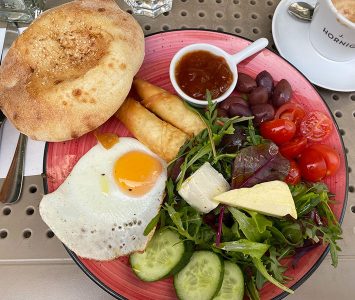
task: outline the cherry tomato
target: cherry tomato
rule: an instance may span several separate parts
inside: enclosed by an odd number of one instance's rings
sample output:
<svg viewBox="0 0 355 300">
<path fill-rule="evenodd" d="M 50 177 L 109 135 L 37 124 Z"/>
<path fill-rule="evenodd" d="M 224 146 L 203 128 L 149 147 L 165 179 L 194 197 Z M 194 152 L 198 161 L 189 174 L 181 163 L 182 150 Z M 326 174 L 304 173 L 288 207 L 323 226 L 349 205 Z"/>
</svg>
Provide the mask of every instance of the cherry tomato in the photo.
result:
<svg viewBox="0 0 355 300">
<path fill-rule="evenodd" d="M 280 153 L 285 157 L 289 159 L 295 158 L 296 157 L 306 148 L 307 144 L 307 139 L 304 137 L 296 137 L 290 141 L 283 144 L 279 147 Z"/>
<path fill-rule="evenodd" d="M 263 137 L 271 140 L 277 144 L 282 144 L 292 139 L 295 134 L 296 130 L 296 125 L 292 122 L 288 120 L 280 119 L 274 119 L 274 120 L 263 122 L 260 126 L 260 130 L 261 134 Z"/>
<path fill-rule="evenodd" d="M 327 169 L 326 176 L 330 176 L 336 173 L 340 166 L 340 157 L 339 155 L 334 149 L 327 145 L 321 144 L 314 144 L 309 147 L 309 149 L 317 150 L 323 157 L 326 163 Z"/>
<path fill-rule="evenodd" d="M 300 133 L 309 140 L 316 142 L 323 140 L 331 134 L 333 127 L 331 119 L 320 111 L 310 112 L 301 122 L 300 125 Z"/>
<path fill-rule="evenodd" d="M 301 105 L 293 103 L 287 103 L 278 108 L 275 115 L 275 119 L 285 119 L 294 122 L 297 127 L 305 116 L 305 112 Z"/>
<path fill-rule="evenodd" d="M 316 182 L 322 180 L 326 176 L 327 170 L 327 166 L 325 160 L 320 152 L 313 149 L 305 149 L 301 154 L 299 158 L 298 163 L 301 172 L 301 176 L 305 179 L 312 182 Z"/>
<path fill-rule="evenodd" d="M 290 160 L 290 168 L 289 172 L 284 181 L 289 184 L 294 185 L 298 184 L 299 183 L 301 179 L 301 175 L 300 170 L 297 164 L 294 160 Z"/>
</svg>

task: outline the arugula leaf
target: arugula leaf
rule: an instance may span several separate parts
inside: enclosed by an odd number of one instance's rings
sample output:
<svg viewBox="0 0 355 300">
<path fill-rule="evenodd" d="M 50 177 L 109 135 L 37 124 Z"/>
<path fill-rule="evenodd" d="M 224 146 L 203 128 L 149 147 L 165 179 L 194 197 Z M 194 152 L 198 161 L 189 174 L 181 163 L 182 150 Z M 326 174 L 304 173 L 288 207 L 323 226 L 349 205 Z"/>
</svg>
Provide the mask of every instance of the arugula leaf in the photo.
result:
<svg viewBox="0 0 355 300">
<path fill-rule="evenodd" d="M 316 243 L 320 238 L 324 244 L 329 244 L 332 261 L 332 265 L 336 267 L 338 263 L 338 253 L 341 249 L 336 242 L 341 239 L 342 230 L 333 212 L 329 206 L 330 200 L 327 186 L 321 183 L 317 183 L 309 186 L 303 183 L 290 188 L 292 194 L 294 198 L 297 211 L 300 217 L 301 217 L 299 221 L 306 230 L 306 237 L 312 238 Z M 315 221 L 308 217 L 306 214 L 315 208 L 318 210 L 320 215 L 325 219 L 326 226 L 321 226 L 316 224 Z"/>
<path fill-rule="evenodd" d="M 281 249 L 281 253 L 275 248 L 277 247 L 271 246 L 268 251 L 269 255 L 268 256 L 264 256 L 263 259 L 265 266 L 268 271 L 275 279 L 281 283 L 285 283 L 284 282 L 292 279 L 292 278 L 285 276 L 284 273 L 286 271 L 287 267 L 282 265 L 279 261 L 290 253 L 291 246 L 290 248 L 288 245 L 288 247 Z M 258 269 L 256 272 L 256 285 L 258 289 L 261 289 L 266 281 L 268 281 L 261 273 Z"/>
<path fill-rule="evenodd" d="M 312 189 L 302 189 L 301 193 L 299 189 L 298 192 L 300 193 L 296 196 L 294 196 L 294 199 L 298 217 L 300 217 L 306 214 L 312 210 L 314 208 L 322 201 L 321 197 L 324 197 L 326 193 L 322 192 L 322 194 L 319 194 L 312 191 Z"/>
<path fill-rule="evenodd" d="M 256 272 L 255 283 L 257 289 L 260 290 L 261 290 L 263 286 L 267 281 L 263 275 L 257 270 Z"/>
<path fill-rule="evenodd" d="M 183 224 L 181 218 L 180 213 L 175 210 L 172 205 L 166 204 L 165 203 L 165 208 L 167 211 L 176 228 L 172 227 L 170 228 L 177 230 L 179 233 L 181 235 L 189 240 L 194 240 L 194 238 L 187 232 L 183 226 Z"/>
<path fill-rule="evenodd" d="M 270 246 L 266 244 L 254 242 L 251 241 L 246 239 L 240 239 L 240 240 L 229 242 L 225 242 L 220 244 L 218 248 L 219 248 L 226 251 L 241 252 L 245 255 L 249 255 L 254 258 L 261 258 L 269 248 Z"/>
<path fill-rule="evenodd" d="M 269 250 L 269 255 L 268 257 L 264 257 L 265 261 L 265 265 L 266 265 L 269 271 L 273 276 L 275 279 L 282 283 L 291 278 L 286 277 L 282 274 L 286 271 L 287 267 L 281 265 L 279 261 L 281 256 L 277 251 L 275 247 L 270 247 Z"/>
<path fill-rule="evenodd" d="M 299 223 L 295 222 L 283 222 L 283 225 L 281 229 L 282 233 L 285 237 L 289 241 L 292 243 L 297 245 L 303 242 L 303 238 L 302 229 Z"/>
<path fill-rule="evenodd" d="M 174 189 L 175 188 L 174 185 L 173 181 L 170 177 L 166 183 L 167 201 L 167 202 L 169 205 L 176 204 L 176 199 Z"/>
<path fill-rule="evenodd" d="M 235 238 L 236 237 L 232 229 L 228 227 L 223 223 L 222 224 L 222 241 L 225 242 L 233 241 Z"/>
<path fill-rule="evenodd" d="M 198 245 L 200 246 L 198 247 L 204 247 L 207 249 L 211 249 L 213 244 L 213 242 L 215 239 L 216 234 L 215 233 L 210 227 L 206 226 L 201 226 L 201 227 L 198 233 L 196 234 L 195 239 L 195 244 Z"/>
<path fill-rule="evenodd" d="M 155 225 L 157 225 L 160 218 L 160 211 L 148 224 L 145 229 L 143 233 L 145 237 L 146 236 L 157 226 Z"/>
<path fill-rule="evenodd" d="M 180 199 L 178 204 L 180 205 L 175 210 L 174 206 L 170 205 L 166 203 L 164 209 L 167 211 L 172 223 L 169 227 L 174 230 L 178 231 L 180 235 L 187 239 L 192 241 L 198 245 L 207 243 L 211 242 L 209 247 L 212 247 L 212 242 L 215 234 L 211 228 L 205 224 L 203 222 L 201 215 L 197 211 L 187 204 L 184 200 Z"/>
<path fill-rule="evenodd" d="M 295 293 L 294 292 L 294 291 L 285 286 L 279 282 L 269 274 L 266 268 L 262 262 L 261 259 L 257 258 L 252 258 L 253 263 L 256 268 L 265 278 L 266 279 L 276 286 L 285 291 L 291 294 Z"/>
<path fill-rule="evenodd" d="M 266 231 L 267 227 L 272 227 L 272 221 L 268 219 L 263 215 L 259 213 L 252 211 L 244 209 L 252 218 L 257 228 L 260 233 L 264 233 Z"/>
<path fill-rule="evenodd" d="M 296 246 L 299 244 L 290 242 L 278 228 L 274 226 L 268 228 L 272 235 L 277 241 L 279 243 L 282 245 L 285 244 L 287 244 L 291 246 Z"/>
<path fill-rule="evenodd" d="M 159 223 L 160 227 L 165 227 L 167 219 L 166 211 L 163 209 L 161 209 L 160 212 L 160 218 Z"/>
<path fill-rule="evenodd" d="M 266 229 L 267 226 L 271 226 L 272 222 L 267 219 L 263 216 L 258 216 L 254 215 L 254 217 L 249 217 L 238 209 L 232 207 L 228 207 L 228 209 L 231 213 L 234 219 L 238 222 L 239 228 L 243 233 L 248 240 L 255 242 L 260 242 L 268 238 L 270 234 Z M 258 225 L 256 222 L 257 219 Z"/>
<path fill-rule="evenodd" d="M 186 157 L 184 162 L 181 167 L 181 172 L 179 176 L 179 180 L 177 186 L 177 190 L 179 190 L 180 189 L 182 184 L 185 179 L 185 175 L 189 168 L 195 163 L 203 157 L 210 154 L 212 150 L 211 146 L 208 142 L 207 144 L 200 148 L 194 153 L 195 152 L 190 152 Z M 203 164 L 199 165 L 199 167 Z"/>
<path fill-rule="evenodd" d="M 309 187 L 305 184 L 302 183 L 294 186 L 289 186 L 292 195 L 294 199 L 297 212 L 297 215 L 300 217 L 310 212 L 313 208 L 317 207 L 321 203 L 329 203 L 329 196 L 328 189 L 325 185 L 321 183 L 317 183 Z M 333 222 L 337 219 L 331 215 L 333 215 L 331 211 L 329 207 L 325 209 L 325 212 L 331 212 L 327 217 Z"/>
<path fill-rule="evenodd" d="M 318 206 L 318 210 L 321 215 L 327 219 L 328 224 L 339 225 L 339 224 L 333 212 L 329 206 L 330 201 L 328 196 L 329 196 L 328 194 L 323 192 L 322 195 L 324 197 L 321 197 L 321 202 Z"/>
<path fill-rule="evenodd" d="M 322 226 L 318 226 L 311 222 L 309 222 L 305 221 L 304 224 L 310 228 L 312 233 L 312 238 L 319 236 L 322 240 L 324 244 L 329 244 L 330 248 L 331 257 L 332 261 L 332 265 L 337 268 L 338 262 L 338 252 L 342 250 L 341 249 L 337 243 L 337 241 L 342 239 L 341 235 L 342 231 L 339 224 L 333 224 L 326 226 L 328 227 Z"/>
<path fill-rule="evenodd" d="M 342 232 L 340 231 L 338 227 L 334 226 L 330 226 L 327 228 L 323 228 L 319 230 L 323 233 L 323 242 L 330 245 L 330 250 L 332 262 L 333 267 L 337 267 L 338 263 L 338 252 L 342 249 L 338 246 L 336 241 L 342 239 L 342 237 L 340 236 Z"/>
<path fill-rule="evenodd" d="M 307 192 L 308 188 L 305 184 L 301 183 L 299 184 L 293 185 L 289 185 L 289 188 L 294 200 L 296 199 Z"/>
<path fill-rule="evenodd" d="M 256 281 L 255 277 L 251 276 L 253 277 L 247 278 L 246 279 L 246 286 L 245 284 L 246 289 L 245 291 L 248 297 L 252 300 L 260 300 L 260 298 L 256 285 L 255 281 Z"/>
<path fill-rule="evenodd" d="M 206 93 L 206 99 L 208 102 L 208 109 L 206 113 L 207 121 L 209 122 L 206 122 L 208 135 L 209 136 L 209 140 L 211 147 L 211 148 L 213 155 L 214 159 L 215 158 L 217 154 L 216 153 L 216 149 L 211 128 L 208 124 L 213 124 L 213 122 L 216 118 L 217 116 L 216 105 L 218 104 L 212 104 L 212 99 L 211 94 L 209 90 L 207 90 Z"/>
<path fill-rule="evenodd" d="M 264 142 L 262 136 L 256 134 L 255 129 L 253 125 L 252 119 L 248 121 L 248 126 L 247 131 L 248 129 L 248 134 L 247 141 L 252 145 L 258 145 Z"/>
<path fill-rule="evenodd" d="M 232 225 L 231 229 L 233 233 L 235 236 L 235 237 L 240 238 L 241 238 L 241 234 L 239 228 L 239 226 L 237 222 L 236 222 Z"/>
</svg>

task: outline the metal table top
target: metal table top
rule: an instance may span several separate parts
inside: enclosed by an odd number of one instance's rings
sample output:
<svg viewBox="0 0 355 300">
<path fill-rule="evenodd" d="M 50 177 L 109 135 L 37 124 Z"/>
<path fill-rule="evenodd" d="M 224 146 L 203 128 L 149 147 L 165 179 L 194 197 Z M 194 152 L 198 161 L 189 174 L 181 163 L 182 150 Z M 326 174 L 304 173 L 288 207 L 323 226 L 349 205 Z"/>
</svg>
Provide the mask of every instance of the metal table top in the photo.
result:
<svg viewBox="0 0 355 300">
<path fill-rule="evenodd" d="M 42 180 L 41 176 L 30 176 L 25 178 L 25 187 L 21 202 L 11 206 L 0 204 L 0 231 L 5 230 L 8 235 L 0 239 L 0 270 L 2 277 L 0 283 L 1 299 L 112 299 L 112 297 L 95 285 L 71 260 L 62 245 L 42 221 L 38 212 L 38 205 L 43 193 Z M 355 93 L 340 93 L 317 88 L 334 115 L 345 143 L 349 167 L 349 191 L 348 204 L 343 225 L 344 239 L 340 244 L 342 249 L 337 270 L 332 268 L 328 257 L 317 270 L 296 292 L 294 296 L 289 296 L 288 299 L 354 299 L 355 287 L 352 280 L 355 273 L 355 200 L 354 188 L 355 184 L 355 141 L 351 137 L 351 131 L 355 124 Z M 278 0 L 174 0 L 172 11 L 153 19 L 147 17 L 135 16 L 146 34 L 174 29 L 191 28 L 211 29 L 236 34 L 254 40 L 260 37 L 265 37 L 269 39 L 271 49 L 276 50 L 272 41 L 271 24 L 274 11 L 279 2 Z M 62 0 L 47 0 L 47 9 L 66 2 Z M 117 0 L 121 8 L 130 11 L 128 6 L 121 0 Z"/>
</svg>

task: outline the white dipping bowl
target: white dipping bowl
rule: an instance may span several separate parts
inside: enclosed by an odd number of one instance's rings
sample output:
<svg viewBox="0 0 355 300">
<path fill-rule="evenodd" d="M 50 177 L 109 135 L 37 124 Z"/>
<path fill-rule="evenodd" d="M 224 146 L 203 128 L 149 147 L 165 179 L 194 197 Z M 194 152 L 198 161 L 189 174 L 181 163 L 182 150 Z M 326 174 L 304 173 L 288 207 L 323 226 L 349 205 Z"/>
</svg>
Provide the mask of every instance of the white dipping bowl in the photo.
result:
<svg viewBox="0 0 355 300">
<path fill-rule="evenodd" d="M 184 55 L 191 52 L 200 51 L 207 51 L 214 55 L 219 56 L 224 58 L 233 76 L 232 82 L 230 86 L 222 95 L 217 98 L 212 100 L 213 103 L 217 103 L 221 102 L 227 98 L 232 93 L 236 86 L 238 78 L 237 64 L 243 60 L 265 48 L 268 44 L 268 40 L 265 38 L 260 38 L 239 52 L 233 55 L 229 54 L 220 48 L 210 44 L 201 43 L 189 45 L 179 50 L 174 56 L 170 64 L 169 73 L 171 82 L 174 88 L 181 98 L 182 98 L 194 106 L 200 107 L 204 107 L 208 105 L 208 101 L 193 98 L 186 94 L 180 87 L 177 82 L 175 75 L 176 66 Z"/>
</svg>

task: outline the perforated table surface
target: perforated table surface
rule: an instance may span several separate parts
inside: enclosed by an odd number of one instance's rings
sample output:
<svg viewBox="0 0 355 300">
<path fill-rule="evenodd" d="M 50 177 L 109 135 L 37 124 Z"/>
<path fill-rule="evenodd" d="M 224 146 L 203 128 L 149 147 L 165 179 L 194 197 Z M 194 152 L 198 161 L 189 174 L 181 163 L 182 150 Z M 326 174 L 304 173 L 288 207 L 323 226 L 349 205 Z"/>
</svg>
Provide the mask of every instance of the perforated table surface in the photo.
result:
<svg viewBox="0 0 355 300">
<path fill-rule="evenodd" d="M 73 262 L 59 241 L 42 221 L 38 212 L 38 205 L 43 193 L 42 176 L 31 176 L 25 178 L 25 188 L 20 202 L 11 206 L 0 204 L 0 299 L 67 299 L 113 299 L 89 279 Z M 355 275 L 355 195 L 354 191 L 355 179 L 355 154 L 355 144 L 353 130 L 355 123 L 355 93 L 344 93 L 334 92 L 318 88 L 320 93 L 326 101 L 336 119 L 345 143 L 349 167 L 349 194 L 345 217 L 343 225 L 344 237 L 340 244 L 342 249 L 338 269 L 331 268 L 329 256 L 308 280 L 289 299 L 311 299 L 315 300 L 340 299 L 354 299 L 355 291 L 354 279 Z M 269 39 L 271 49 L 276 50 L 272 42 L 271 25 L 273 13 L 279 1 L 275 0 L 174 0 L 172 11 L 153 19 L 146 17 L 135 16 L 146 34 L 174 29 L 191 28 L 211 29 L 236 34 L 254 40 L 260 37 L 265 37 Z M 47 0 L 47 9 L 68 1 Z M 124 9 L 130 12 L 129 8 L 122 0 L 118 0 L 119 5 Z"/>
</svg>

